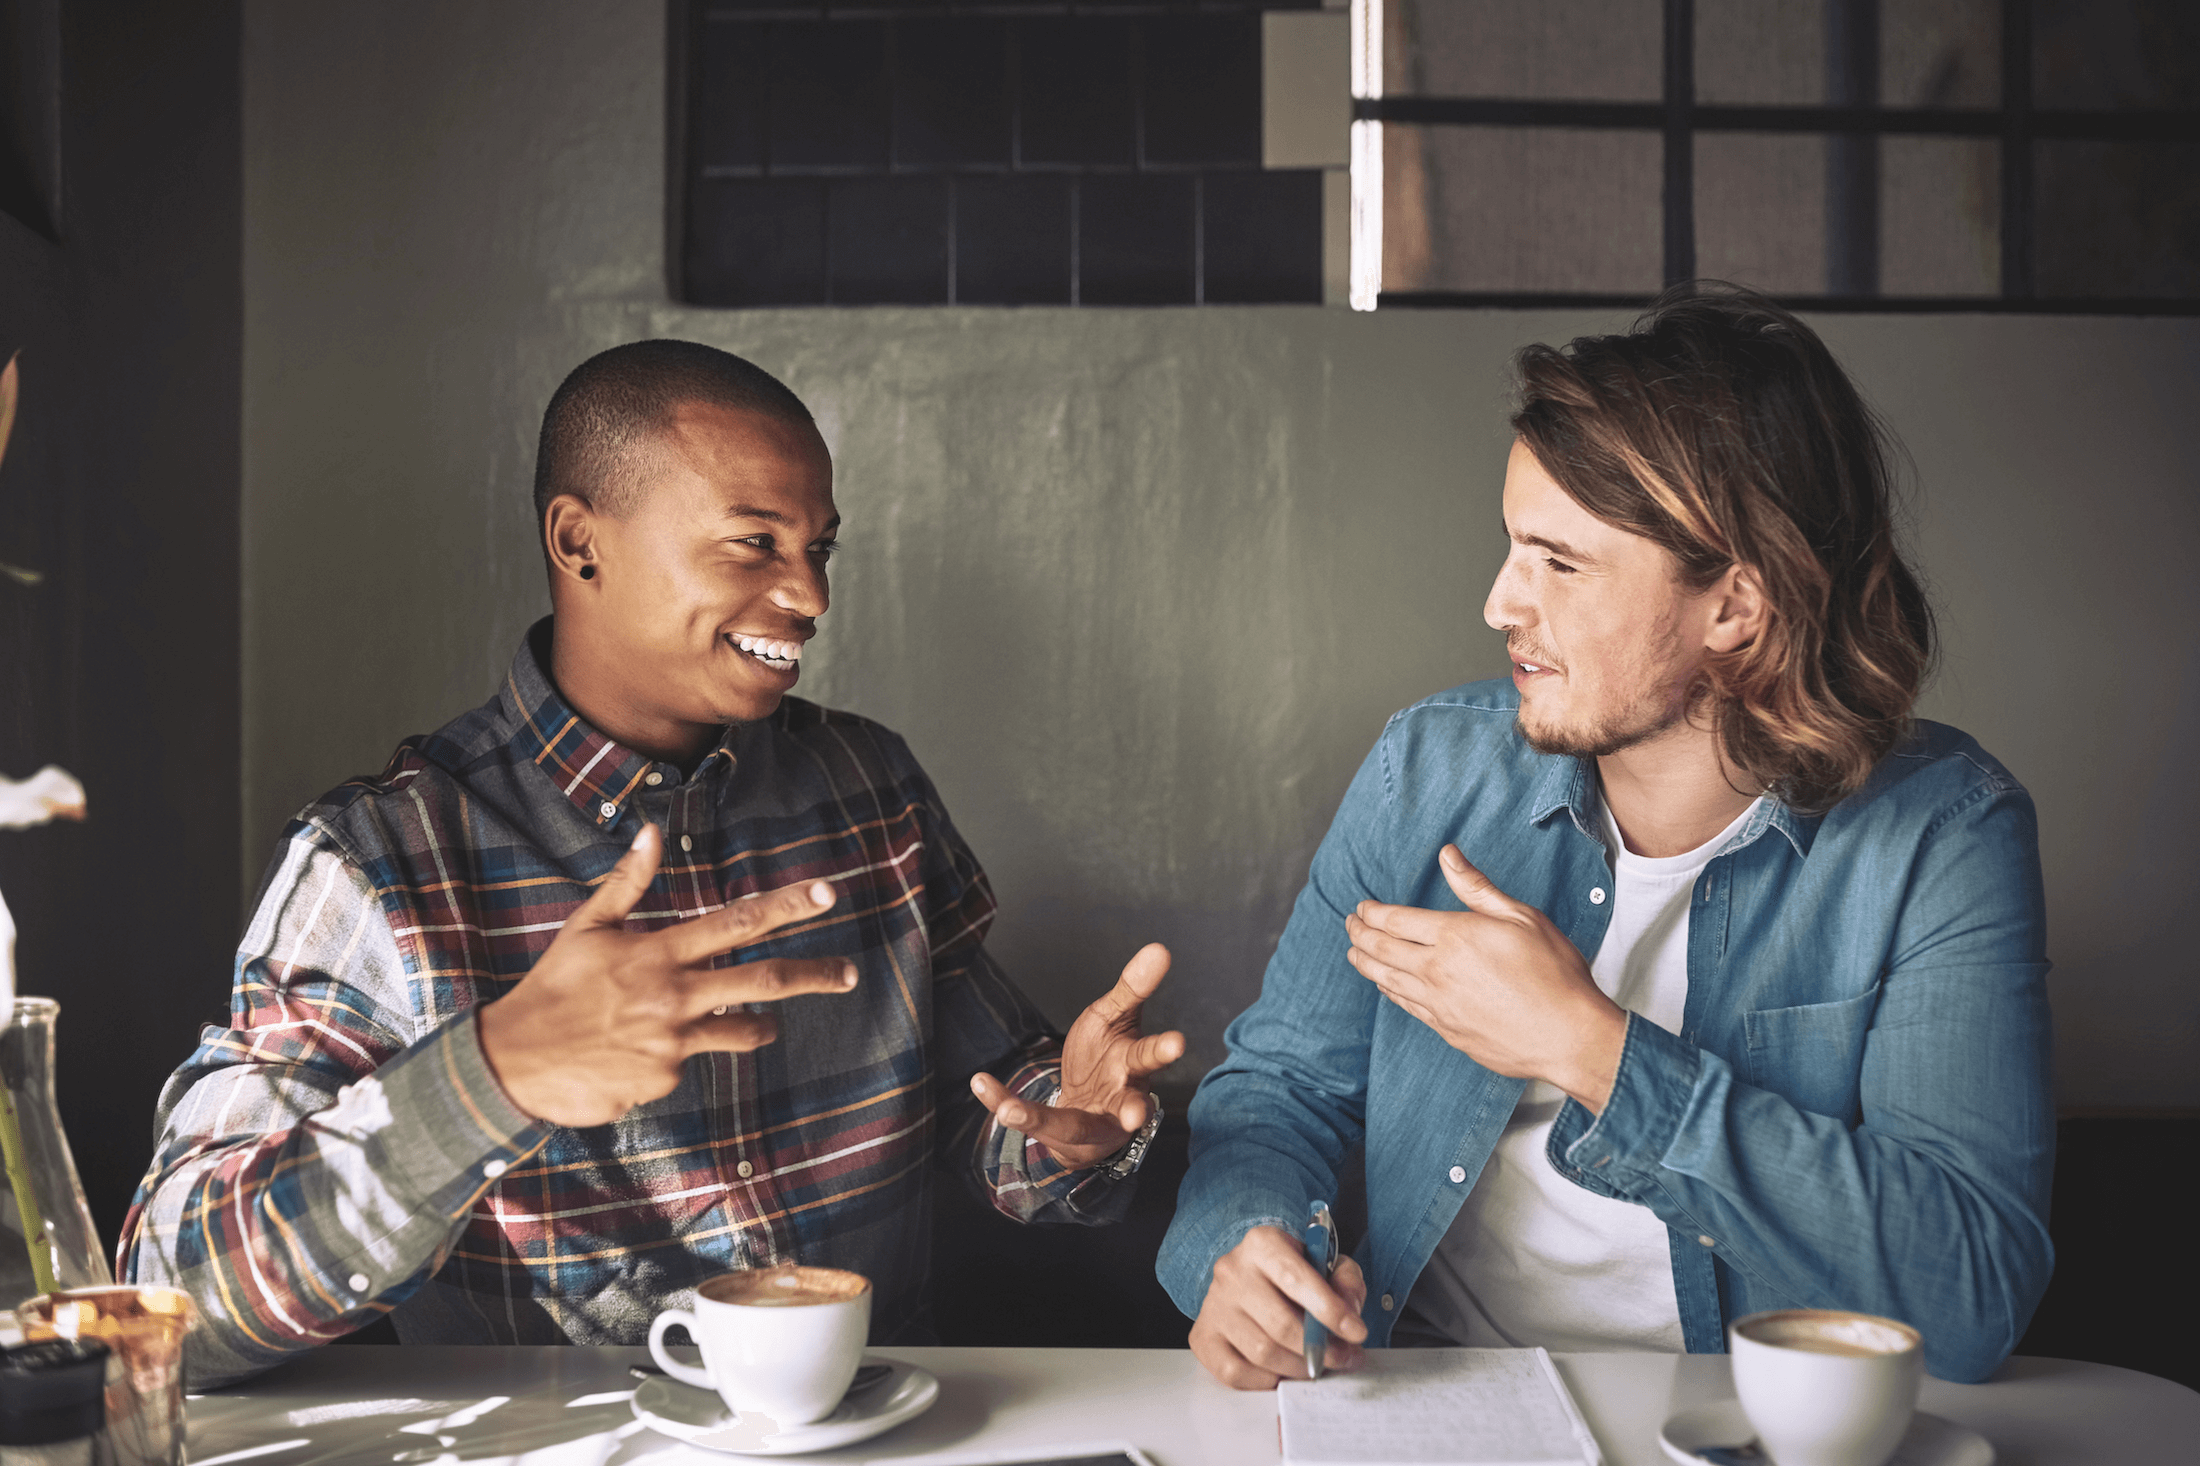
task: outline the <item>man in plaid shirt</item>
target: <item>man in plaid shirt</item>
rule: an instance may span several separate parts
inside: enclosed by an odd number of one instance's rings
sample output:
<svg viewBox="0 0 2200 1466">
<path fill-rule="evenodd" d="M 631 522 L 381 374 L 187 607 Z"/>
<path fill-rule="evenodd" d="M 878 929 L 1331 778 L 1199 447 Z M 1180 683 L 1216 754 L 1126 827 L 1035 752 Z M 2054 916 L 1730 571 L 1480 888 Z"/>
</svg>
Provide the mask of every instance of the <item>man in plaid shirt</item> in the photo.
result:
<svg viewBox="0 0 2200 1466">
<path fill-rule="evenodd" d="M 289 825 L 240 948 L 228 1029 L 210 1028 L 161 1096 L 158 1151 L 120 1238 L 119 1275 L 187 1289 L 203 1312 L 187 1361 L 197 1388 L 240 1378 L 388 1314 L 407 1342 L 639 1343 L 654 1314 L 718 1271 L 790 1261 L 855 1269 L 873 1281 L 875 1339 L 923 1337 L 932 1163 L 948 1165 L 1016 1220 L 1098 1222 L 1119 1216 L 1157 1112 L 1145 1080 L 1183 1051 L 1181 1034 L 1139 1035 L 1139 1009 L 1168 968 L 1166 951 L 1150 945 L 1061 1040 L 983 950 L 994 908 L 987 882 L 904 743 L 874 722 L 786 697 L 827 601 L 826 561 L 835 546 L 830 457 L 806 410 L 786 387 L 738 357 L 684 342 L 646 342 L 602 353 L 569 376 L 546 412 L 535 489 L 555 612 L 524 640 L 496 697 L 307 808 Z"/>
</svg>

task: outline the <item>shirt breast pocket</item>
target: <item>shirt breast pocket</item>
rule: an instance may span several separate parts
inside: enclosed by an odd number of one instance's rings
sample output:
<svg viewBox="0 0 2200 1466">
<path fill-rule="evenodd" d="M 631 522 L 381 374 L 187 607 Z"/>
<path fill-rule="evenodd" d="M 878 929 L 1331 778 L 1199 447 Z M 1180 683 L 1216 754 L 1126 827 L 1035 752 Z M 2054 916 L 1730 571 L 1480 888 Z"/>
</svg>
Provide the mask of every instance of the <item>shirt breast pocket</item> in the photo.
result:
<svg viewBox="0 0 2200 1466">
<path fill-rule="evenodd" d="M 1804 1110 L 1854 1123 L 1859 1113 L 1858 1090 L 1864 1042 L 1880 996 L 1877 985 L 1856 997 L 1829 1002 L 1748 1012 L 1743 1015 L 1750 1083 L 1784 1097 Z"/>
</svg>

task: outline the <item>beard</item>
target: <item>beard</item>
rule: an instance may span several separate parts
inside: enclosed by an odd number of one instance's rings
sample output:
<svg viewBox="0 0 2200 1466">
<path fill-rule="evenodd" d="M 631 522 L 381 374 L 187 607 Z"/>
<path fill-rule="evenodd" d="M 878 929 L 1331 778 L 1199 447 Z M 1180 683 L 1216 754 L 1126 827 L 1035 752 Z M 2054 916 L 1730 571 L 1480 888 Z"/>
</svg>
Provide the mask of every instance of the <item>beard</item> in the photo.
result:
<svg viewBox="0 0 2200 1466">
<path fill-rule="evenodd" d="M 1592 759 L 1607 757 L 1651 740 L 1674 728 L 1682 719 L 1682 713 L 1661 707 L 1639 706 L 1584 729 L 1531 727 L 1524 709 L 1515 719 L 1523 741 L 1540 754 Z"/>
<path fill-rule="evenodd" d="M 1698 687 L 1677 695 L 1674 686 L 1654 686 L 1639 689 L 1627 704 L 1584 726 L 1539 726 L 1531 723 L 1525 703 L 1515 718 L 1522 739 L 1539 754 L 1592 759 L 1607 757 L 1655 739 L 1682 723 L 1702 689 Z M 1508 653 L 1514 660 L 1547 666 L 1538 650 L 1508 639 Z M 1677 642 L 1662 634 L 1657 649 L 1659 662 L 1669 663 L 1677 651 Z"/>
</svg>

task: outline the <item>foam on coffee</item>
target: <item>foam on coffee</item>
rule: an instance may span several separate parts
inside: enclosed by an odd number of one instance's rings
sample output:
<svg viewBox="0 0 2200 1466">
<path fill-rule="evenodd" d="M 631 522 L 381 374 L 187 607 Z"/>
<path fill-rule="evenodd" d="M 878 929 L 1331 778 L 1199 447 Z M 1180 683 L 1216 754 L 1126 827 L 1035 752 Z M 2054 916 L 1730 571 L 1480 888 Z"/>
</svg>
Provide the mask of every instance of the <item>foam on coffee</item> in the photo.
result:
<svg viewBox="0 0 2200 1466">
<path fill-rule="evenodd" d="M 1739 1331 L 1743 1336 L 1761 1344 L 1807 1352 L 1859 1358 L 1901 1353 L 1918 1346 L 1921 1336 L 1911 1327 L 1893 1320 L 1833 1310 L 1788 1310 L 1763 1316 L 1744 1324 Z"/>
<path fill-rule="evenodd" d="M 788 1265 L 732 1272 L 711 1278 L 698 1288 L 698 1296 L 713 1302 L 752 1307 L 794 1307 L 846 1302 L 862 1296 L 870 1287 L 862 1275 L 837 1269 Z"/>
</svg>

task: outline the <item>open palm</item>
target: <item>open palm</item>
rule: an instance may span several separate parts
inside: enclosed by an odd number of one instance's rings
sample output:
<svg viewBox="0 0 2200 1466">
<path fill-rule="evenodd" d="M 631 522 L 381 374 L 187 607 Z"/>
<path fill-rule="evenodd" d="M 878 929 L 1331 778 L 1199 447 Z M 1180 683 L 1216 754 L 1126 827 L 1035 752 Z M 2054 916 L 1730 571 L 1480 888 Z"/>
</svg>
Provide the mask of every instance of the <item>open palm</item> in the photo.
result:
<svg viewBox="0 0 2200 1466">
<path fill-rule="evenodd" d="M 1053 1104 L 1039 1107 L 1013 1094 L 991 1074 L 973 1075 L 972 1090 L 1002 1124 L 1041 1142 L 1060 1164 L 1073 1169 L 1092 1165 L 1118 1152 L 1147 1120 L 1149 1078 L 1184 1054 L 1185 1040 L 1179 1031 L 1142 1035 L 1142 1008 L 1170 969 L 1170 953 L 1157 942 L 1140 949 L 1125 967 L 1117 983 L 1082 1012 L 1065 1038 L 1061 1089 Z"/>
</svg>

